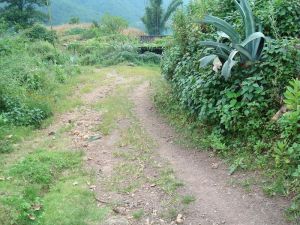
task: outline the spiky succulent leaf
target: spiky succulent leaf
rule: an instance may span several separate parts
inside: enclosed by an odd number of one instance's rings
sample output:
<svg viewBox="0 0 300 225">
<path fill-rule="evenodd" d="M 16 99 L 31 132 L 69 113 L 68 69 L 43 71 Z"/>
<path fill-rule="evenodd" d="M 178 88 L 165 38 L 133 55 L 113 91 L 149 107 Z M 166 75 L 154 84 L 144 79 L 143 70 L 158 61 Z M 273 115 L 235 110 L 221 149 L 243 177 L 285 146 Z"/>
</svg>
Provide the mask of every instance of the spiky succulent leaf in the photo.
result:
<svg viewBox="0 0 300 225">
<path fill-rule="evenodd" d="M 213 55 L 209 55 L 204 57 L 200 59 L 200 67 L 205 67 L 212 63 L 215 59 L 217 56 L 218 55 L 211 54 Z"/>
<path fill-rule="evenodd" d="M 234 51 L 233 50 L 229 56 L 228 60 L 224 63 L 222 70 L 222 76 L 226 79 L 224 80 L 228 80 L 229 79 L 231 75 L 231 71 L 234 65 L 235 66 L 237 63 L 238 62 L 234 60 L 234 58 L 238 52 L 239 51 L 235 50 Z"/>
<path fill-rule="evenodd" d="M 261 42 L 265 42 L 264 41 L 266 38 L 264 34 L 260 32 L 255 32 L 246 38 L 240 45 L 244 47 L 251 45 L 252 45 L 250 49 L 251 51 L 252 60 L 257 60 L 260 56 L 262 51 L 261 51 L 263 46 L 261 46 Z M 249 51 L 249 48 L 248 49 Z"/>
<path fill-rule="evenodd" d="M 227 34 L 230 38 L 233 43 L 239 43 L 241 39 L 239 34 L 230 24 L 223 20 L 217 17 L 216 17 L 209 15 L 208 16 L 204 16 L 206 17 L 202 20 L 203 23 L 210 24 L 214 26 L 219 30 Z"/>
<path fill-rule="evenodd" d="M 209 47 L 216 49 L 216 50 L 221 49 L 226 52 L 229 53 L 230 53 L 232 49 L 227 45 L 222 43 L 211 41 L 201 41 L 199 42 L 200 46 Z"/>
<path fill-rule="evenodd" d="M 247 50 L 244 46 L 240 45 L 236 45 L 234 46 L 237 51 L 245 58 L 248 60 L 252 61 L 253 59 L 252 55 L 251 54 L 248 49 Z"/>
</svg>

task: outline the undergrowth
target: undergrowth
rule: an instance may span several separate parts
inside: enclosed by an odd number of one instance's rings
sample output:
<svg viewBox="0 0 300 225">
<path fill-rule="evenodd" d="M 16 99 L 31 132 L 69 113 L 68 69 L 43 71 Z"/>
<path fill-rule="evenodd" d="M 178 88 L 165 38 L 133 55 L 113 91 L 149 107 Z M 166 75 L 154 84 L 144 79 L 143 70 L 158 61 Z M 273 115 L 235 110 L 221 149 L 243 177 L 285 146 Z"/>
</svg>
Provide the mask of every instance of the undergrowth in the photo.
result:
<svg viewBox="0 0 300 225">
<path fill-rule="evenodd" d="M 92 194 L 85 185 L 89 178 L 81 169 L 82 153 L 78 152 L 74 153 L 70 152 L 59 151 L 37 150 L 9 167 L 8 170 L 1 171 L 0 191 L 4 191 L 0 198 L 1 205 L 0 210 L 0 220 L 1 224 L 18 224 L 22 225 L 41 224 L 86 224 L 86 219 L 96 222 L 95 221 L 103 218 L 108 209 L 96 210 L 93 206 L 94 199 Z"/>
</svg>

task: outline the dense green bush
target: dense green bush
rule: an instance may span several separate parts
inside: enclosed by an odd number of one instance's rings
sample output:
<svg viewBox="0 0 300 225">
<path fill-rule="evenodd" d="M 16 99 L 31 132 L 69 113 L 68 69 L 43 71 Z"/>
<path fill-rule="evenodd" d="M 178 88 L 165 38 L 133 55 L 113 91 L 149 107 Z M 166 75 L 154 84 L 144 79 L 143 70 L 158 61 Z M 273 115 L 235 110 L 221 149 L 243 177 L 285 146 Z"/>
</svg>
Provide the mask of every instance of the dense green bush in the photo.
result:
<svg viewBox="0 0 300 225">
<path fill-rule="evenodd" d="M 55 31 L 49 30 L 44 26 L 39 24 L 35 24 L 35 25 L 30 28 L 29 28 L 26 30 L 25 30 L 23 35 L 31 41 L 40 40 L 46 41 L 52 44 L 54 44 L 57 40 L 57 36 Z"/>
<path fill-rule="evenodd" d="M 280 37 L 300 37 L 300 2 L 297 0 L 283 1 L 285 0 L 277 0 L 273 1 L 269 0 L 267 1 L 263 0 L 255 1 L 255 12 L 258 19 L 261 22 L 266 33 L 267 34 L 273 37 L 279 38 Z"/>
<path fill-rule="evenodd" d="M 276 38 L 283 37 L 300 37 L 300 2 L 297 0 L 292 0 L 288 1 L 282 0 L 250 0 L 251 5 L 252 4 L 254 13 L 258 22 L 261 23 L 264 33 L 268 35 Z M 206 8 L 207 12 L 218 16 L 226 19 L 227 21 L 236 23 L 236 27 L 242 27 L 242 21 L 237 17 L 239 17 L 235 7 L 234 1 L 230 0 L 216 0 L 212 2 L 209 0 L 210 4 Z"/>
</svg>

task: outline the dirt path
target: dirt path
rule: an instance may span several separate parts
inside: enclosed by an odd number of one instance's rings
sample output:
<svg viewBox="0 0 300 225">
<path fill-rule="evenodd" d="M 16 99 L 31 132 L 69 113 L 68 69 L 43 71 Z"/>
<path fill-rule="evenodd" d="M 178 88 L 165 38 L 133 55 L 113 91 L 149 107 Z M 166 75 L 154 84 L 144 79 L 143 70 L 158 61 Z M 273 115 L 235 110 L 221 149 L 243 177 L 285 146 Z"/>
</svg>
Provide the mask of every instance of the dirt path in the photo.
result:
<svg viewBox="0 0 300 225">
<path fill-rule="evenodd" d="M 93 174 L 93 182 L 87 184 L 87 188 L 94 192 L 98 207 L 109 207 L 111 211 L 104 223 L 98 224 L 111 225 L 168 225 L 172 224 L 203 225 L 287 225 L 283 215 L 283 210 L 288 204 L 282 200 L 268 199 L 258 192 L 247 192 L 240 188 L 234 187 L 230 182 L 233 177 L 228 175 L 228 169 L 221 161 L 205 152 L 184 149 L 173 143 L 176 134 L 159 116 L 155 111 L 149 96 L 151 89 L 148 81 L 154 78 L 150 76 L 137 75 L 143 68 L 133 68 L 123 67 L 117 71 L 113 70 L 107 74 L 102 85 L 94 87 L 90 92 L 83 95 L 76 93 L 83 99 L 83 105 L 60 117 L 58 121 L 45 132 L 52 134 L 63 127 L 70 127 L 65 134 L 65 139 L 69 139 L 70 149 L 84 149 L 87 170 Z M 182 203 L 185 197 L 188 204 Z M 195 197 L 194 203 L 189 196 Z M 151 74 L 151 69 L 148 69 L 147 74 Z"/>
<path fill-rule="evenodd" d="M 174 169 L 177 176 L 185 183 L 185 187 L 196 197 L 196 202 L 189 208 L 189 212 L 186 217 L 185 224 L 200 225 L 228 224 L 229 225 L 283 225 L 287 223 L 283 217 L 283 209 L 287 204 L 281 200 L 275 200 L 266 198 L 259 193 L 247 193 L 243 190 L 229 186 L 230 177 L 226 168 L 220 161 L 215 158 L 210 156 L 207 152 L 201 152 L 194 150 L 181 149 L 178 145 L 173 144 L 172 139 L 175 135 L 171 128 L 160 119 L 154 109 L 151 101 L 149 97 L 149 86 L 146 82 L 134 91 L 133 98 L 135 101 L 135 111 L 137 115 L 144 127 L 159 144 L 157 150 L 161 156 L 169 161 Z"/>
</svg>

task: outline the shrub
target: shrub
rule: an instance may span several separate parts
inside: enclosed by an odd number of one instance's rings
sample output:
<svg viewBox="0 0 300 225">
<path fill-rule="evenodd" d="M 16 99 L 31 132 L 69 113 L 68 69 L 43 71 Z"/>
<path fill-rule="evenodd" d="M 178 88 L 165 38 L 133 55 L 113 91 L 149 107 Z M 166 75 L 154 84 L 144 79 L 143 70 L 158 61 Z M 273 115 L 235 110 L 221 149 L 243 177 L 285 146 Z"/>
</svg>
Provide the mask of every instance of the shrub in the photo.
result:
<svg viewBox="0 0 300 225">
<path fill-rule="evenodd" d="M 117 33 L 123 29 L 126 29 L 128 26 L 128 22 L 121 17 L 113 16 L 109 14 L 104 14 L 106 15 L 103 15 L 100 21 L 100 28 L 103 33 L 109 33 L 107 34 Z"/>
<path fill-rule="evenodd" d="M 257 17 L 263 25 L 264 30 L 266 34 L 276 38 L 289 37 L 300 37 L 300 3 L 298 0 L 282 1 L 284 0 L 268 1 L 260 0 L 255 3 L 255 13 Z"/>
<path fill-rule="evenodd" d="M 35 25 L 28 29 L 24 31 L 24 36 L 28 38 L 29 40 L 33 41 L 40 40 L 47 41 L 52 44 L 54 44 L 57 40 L 57 36 L 55 31 L 51 31 L 47 29 L 47 28 L 42 25 L 38 24 L 35 24 Z"/>
<path fill-rule="evenodd" d="M 28 50 L 31 55 L 39 57 L 43 62 L 57 64 L 61 65 L 67 63 L 68 59 L 68 57 L 63 53 L 48 42 L 42 41 L 38 41 L 33 45 L 28 46 Z"/>
</svg>

